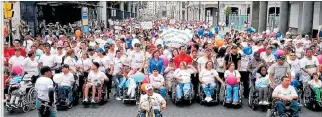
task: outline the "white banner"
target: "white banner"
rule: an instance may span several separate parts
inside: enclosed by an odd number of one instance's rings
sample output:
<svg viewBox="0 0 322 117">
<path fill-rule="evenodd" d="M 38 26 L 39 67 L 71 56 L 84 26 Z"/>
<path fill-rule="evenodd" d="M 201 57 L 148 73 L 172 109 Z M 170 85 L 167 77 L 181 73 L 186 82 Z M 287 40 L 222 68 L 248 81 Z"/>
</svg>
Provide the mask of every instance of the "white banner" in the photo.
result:
<svg viewBox="0 0 322 117">
<path fill-rule="evenodd" d="M 183 30 L 173 29 L 169 29 L 165 31 L 164 31 L 161 35 L 162 40 L 166 43 L 164 44 L 170 47 L 177 48 L 181 46 L 187 45 L 188 42 L 192 39 L 193 35 L 193 31 Z"/>
<path fill-rule="evenodd" d="M 149 22 L 142 22 L 140 23 L 142 28 L 145 29 L 152 29 L 153 28 L 153 24 L 150 20 Z"/>
</svg>

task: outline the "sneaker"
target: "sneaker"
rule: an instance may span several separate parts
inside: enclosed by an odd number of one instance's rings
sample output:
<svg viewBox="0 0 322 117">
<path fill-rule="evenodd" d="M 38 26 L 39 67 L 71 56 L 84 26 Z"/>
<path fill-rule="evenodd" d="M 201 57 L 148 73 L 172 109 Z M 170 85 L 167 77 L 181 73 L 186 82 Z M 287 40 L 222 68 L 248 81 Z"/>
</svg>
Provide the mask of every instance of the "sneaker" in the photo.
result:
<svg viewBox="0 0 322 117">
<path fill-rule="evenodd" d="M 19 108 L 14 104 L 12 104 L 11 107 L 15 108 Z"/>
<path fill-rule="evenodd" d="M 88 102 L 88 99 L 84 99 L 83 102 Z"/>
<path fill-rule="evenodd" d="M 208 99 L 209 101 L 209 97 L 206 97 L 204 100 L 208 102 L 209 102 Z"/>
<path fill-rule="evenodd" d="M 231 103 L 231 100 L 226 100 L 226 103 Z"/>
<path fill-rule="evenodd" d="M 96 103 L 95 100 L 91 100 L 91 103 Z"/>
<path fill-rule="evenodd" d="M 263 101 L 259 101 L 259 105 L 263 105 Z"/>
<path fill-rule="evenodd" d="M 263 101 L 263 105 L 269 105 L 269 102 L 265 101 Z"/>
<path fill-rule="evenodd" d="M 116 100 L 120 101 L 122 99 L 120 97 L 116 97 Z"/>
<path fill-rule="evenodd" d="M 236 105 L 239 103 L 237 101 L 232 101 L 234 102 L 231 104 Z"/>
</svg>

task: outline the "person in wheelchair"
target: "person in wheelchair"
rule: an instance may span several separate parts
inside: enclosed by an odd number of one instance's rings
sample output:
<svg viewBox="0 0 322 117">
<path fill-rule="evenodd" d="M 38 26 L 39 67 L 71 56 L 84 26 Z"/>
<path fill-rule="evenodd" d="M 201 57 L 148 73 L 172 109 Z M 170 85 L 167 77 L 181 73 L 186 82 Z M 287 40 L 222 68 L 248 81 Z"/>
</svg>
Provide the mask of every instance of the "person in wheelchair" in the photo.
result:
<svg viewBox="0 0 322 117">
<path fill-rule="evenodd" d="M 122 95 L 126 97 L 122 97 L 125 98 L 128 96 L 130 96 L 131 99 L 133 99 L 135 95 L 136 91 L 135 93 L 135 90 L 137 86 L 136 82 L 135 81 L 131 76 L 131 74 L 129 77 L 129 72 L 124 71 L 123 74 L 123 79 L 122 77 L 121 81 L 118 85 L 119 88 L 124 90 L 124 88 L 127 88 L 127 92 L 126 96 L 125 94 Z"/>
<path fill-rule="evenodd" d="M 226 103 L 231 103 L 232 99 L 233 96 L 233 103 L 231 104 L 236 105 L 237 105 L 239 101 L 239 97 L 240 99 L 238 92 L 239 94 L 240 86 L 240 78 L 241 76 L 239 72 L 237 71 L 239 70 L 235 70 L 235 64 L 232 62 L 228 64 L 228 70 L 225 71 L 224 76 L 226 79 L 226 84 L 227 82 L 226 89 Z"/>
<path fill-rule="evenodd" d="M 166 93 L 165 82 L 164 77 L 160 74 L 159 73 L 158 69 L 155 68 L 153 71 L 153 73 L 149 76 L 150 82 L 150 83 L 153 87 L 153 89 L 158 90 L 159 90 L 159 92 L 163 98 L 166 98 Z"/>
<path fill-rule="evenodd" d="M 289 77 L 285 76 L 281 78 L 281 84 L 277 86 L 274 90 L 272 94 L 272 98 L 275 99 L 275 103 L 278 113 L 281 117 L 285 117 L 286 115 L 285 111 L 287 110 L 286 107 L 288 105 L 290 106 L 291 116 L 294 117 L 298 117 L 299 105 L 297 101 L 298 97 L 297 93 L 294 87 L 290 85 L 290 83 L 291 79 Z"/>
<path fill-rule="evenodd" d="M 253 72 L 253 75 L 254 73 L 256 79 L 255 84 L 255 89 L 258 90 L 259 94 L 259 103 L 257 104 L 262 105 L 269 105 L 268 98 L 269 85 L 270 85 L 269 75 L 268 75 L 266 66 L 263 65 L 263 63 L 261 64 L 256 68 L 255 69 Z"/>
<path fill-rule="evenodd" d="M 317 73 L 313 73 L 313 79 L 308 82 L 309 86 L 314 90 L 316 99 L 317 102 L 322 103 L 321 97 L 322 89 L 322 83 L 320 79 L 319 81 L 319 77 Z"/>
<path fill-rule="evenodd" d="M 182 94 L 183 92 L 183 96 L 187 99 L 188 99 L 191 92 L 192 85 L 191 82 L 191 72 L 187 69 L 189 68 L 193 70 L 194 72 L 198 72 L 196 71 L 198 70 L 191 65 L 187 65 L 187 63 L 185 62 L 181 62 L 180 64 L 180 68 L 176 69 L 174 73 L 176 80 L 180 82 L 179 83 L 176 88 L 176 97 L 177 99 L 181 99 L 182 98 Z"/>
<path fill-rule="evenodd" d="M 161 109 L 164 110 L 166 109 L 166 102 L 164 98 L 159 94 L 158 93 L 154 93 L 153 88 L 154 87 L 150 84 L 147 84 L 145 88 L 146 94 L 143 95 L 140 100 L 140 117 L 148 117 L 147 113 L 154 112 L 152 113 L 156 116 L 153 117 L 161 117 Z"/>
<path fill-rule="evenodd" d="M 88 75 L 87 82 L 84 89 L 84 94 L 85 98 L 84 98 L 83 102 L 88 102 L 88 96 L 89 90 L 92 86 L 92 98 L 91 102 L 94 103 L 95 103 L 95 101 L 93 97 L 95 97 L 97 88 L 102 88 L 105 80 L 109 80 L 108 79 L 104 72 L 102 72 L 99 70 L 98 69 L 100 66 L 98 62 L 93 62 L 93 65 L 91 66 L 91 70 Z"/>
<path fill-rule="evenodd" d="M 214 94 L 216 83 L 215 81 L 218 80 L 224 87 L 225 85 L 225 84 L 223 80 L 219 77 L 218 73 L 214 68 L 213 63 L 212 61 L 208 61 L 206 64 L 205 69 L 202 69 L 199 75 L 199 79 L 203 90 L 206 96 L 206 98 L 204 100 L 208 102 L 212 101 L 213 99 L 212 100 L 212 95 Z M 209 88 L 208 86 L 209 84 Z"/>
<path fill-rule="evenodd" d="M 62 73 L 58 74 L 55 74 L 54 78 L 53 76 L 53 80 L 58 86 L 59 97 L 60 96 L 62 97 L 58 99 L 62 99 L 65 100 L 65 104 L 68 105 L 72 102 L 73 99 L 72 96 L 73 91 L 72 93 L 73 86 L 75 82 L 75 80 L 74 76 L 69 70 L 69 65 L 66 64 L 62 65 Z"/>
<path fill-rule="evenodd" d="M 25 81 L 22 81 L 22 78 L 24 77 L 14 74 L 16 73 L 12 73 L 12 77 L 13 76 L 10 82 L 9 87 L 10 91 L 8 92 L 11 93 L 11 96 L 9 104 L 7 103 L 8 105 L 6 106 L 11 107 L 17 108 L 19 103 L 20 98 L 24 95 L 26 90 L 27 84 L 29 82 Z"/>
</svg>

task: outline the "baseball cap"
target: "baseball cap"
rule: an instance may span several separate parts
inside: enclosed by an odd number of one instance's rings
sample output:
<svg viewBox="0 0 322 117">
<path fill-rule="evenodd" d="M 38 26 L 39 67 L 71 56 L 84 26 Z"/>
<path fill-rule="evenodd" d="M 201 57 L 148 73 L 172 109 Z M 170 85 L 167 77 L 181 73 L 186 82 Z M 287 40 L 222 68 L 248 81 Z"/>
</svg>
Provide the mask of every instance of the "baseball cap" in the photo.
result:
<svg viewBox="0 0 322 117">
<path fill-rule="evenodd" d="M 145 88 L 146 90 L 147 91 L 154 88 L 152 86 L 151 84 L 147 84 Z"/>
<path fill-rule="evenodd" d="M 285 55 L 281 55 L 277 57 L 277 59 L 284 60 L 286 59 Z"/>
<path fill-rule="evenodd" d="M 104 52 L 104 49 L 102 48 L 100 48 L 95 51 L 97 52 Z"/>
</svg>

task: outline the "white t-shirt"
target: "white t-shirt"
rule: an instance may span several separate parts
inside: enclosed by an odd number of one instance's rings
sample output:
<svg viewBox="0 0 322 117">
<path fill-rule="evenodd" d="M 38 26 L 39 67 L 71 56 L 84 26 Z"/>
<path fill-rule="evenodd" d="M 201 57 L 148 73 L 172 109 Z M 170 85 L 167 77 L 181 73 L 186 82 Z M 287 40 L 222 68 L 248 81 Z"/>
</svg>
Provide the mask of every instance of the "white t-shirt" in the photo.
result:
<svg viewBox="0 0 322 117">
<path fill-rule="evenodd" d="M 47 66 L 51 68 L 52 67 L 54 66 L 55 62 L 55 56 L 51 54 L 52 55 L 46 56 L 48 55 L 44 54 L 40 57 L 39 62 L 40 64 L 41 62 L 43 66 Z"/>
<path fill-rule="evenodd" d="M 252 57 L 248 55 L 245 55 L 241 57 L 241 66 L 240 71 L 247 71 L 247 68 L 250 61 Z"/>
<path fill-rule="evenodd" d="M 115 75 L 121 72 L 122 64 L 122 62 L 123 58 L 121 57 L 119 58 L 115 57 L 114 62 L 114 68 L 113 75 Z"/>
<path fill-rule="evenodd" d="M 8 62 L 8 63 L 12 65 L 21 64 L 21 63 L 25 58 L 22 56 L 21 55 L 18 57 L 14 55 L 15 56 L 10 57 L 10 58 Z"/>
<path fill-rule="evenodd" d="M 57 47 L 56 49 L 52 47 L 51 48 L 50 53 L 54 55 L 57 54 Z"/>
<path fill-rule="evenodd" d="M 23 47 L 26 47 L 26 51 L 29 52 L 31 48 L 32 44 L 33 46 L 33 41 L 32 41 L 28 39 L 29 40 L 24 41 L 23 43 Z"/>
<path fill-rule="evenodd" d="M 152 96 L 148 96 L 147 94 L 143 95 L 140 100 L 140 104 L 142 104 L 146 106 L 146 107 L 150 107 L 150 106 L 154 109 L 160 109 L 162 101 L 164 101 L 164 99 L 160 94 L 154 93 L 153 92 Z"/>
<path fill-rule="evenodd" d="M 316 70 L 319 65 L 319 63 L 316 57 L 314 56 L 313 55 L 311 60 L 310 60 L 306 57 L 302 58 L 301 61 L 301 68 L 303 68 L 307 70 L 310 74 L 315 73 L 316 73 Z M 310 68 L 307 68 L 308 67 Z"/>
<path fill-rule="evenodd" d="M 201 72 L 204 68 L 205 69 L 206 64 L 208 61 L 212 61 L 213 60 L 209 60 L 204 57 L 200 57 L 197 61 L 200 65 L 200 70 Z"/>
<path fill-rule="evenodd" d="M 96 73 L 95 73 L 92 71 L 90 71 L 88 75 L 88 80 L 90 80 L 92 84 L 93 83 L 95 85 L 99 84 L 97 83 L 101 84 L 101 79 L 107 79 L 107 77 L 104 72 L 99 71 Z"/>
<path fill-rule="evenodd" d="M 159 86 L 163 85 L 163 84 L 165 81 L 163 76 L 159 74 L 156 76 L 153 74 L 152 74 L 149 76 L 150 82 L 155 88 L 159 88 L 161 87 L 156 87 L 154 86 Z"/>
<path fill-rule="evenodd" d="M 129 57 L 130 63 L 130 67 L 133 68 L 141 68 L 145 58 L 144 57 L 144 53 L 140 51 L 141 52 L 136 52 L 134 51 L 130 53 L 128 57 Z"/>
<path fill-rule="evenodd" d="M 217 60 L 216 64 L 217 62 L 216 70 L 221 73 L 223 73 L 225 71 L 224 68 L 224 62 L 225 64 L 224 60 L 225 62 L 225 57 L 220 57 L 215 60 Z"/>
<path fill-rule="evenodd" d="M 307 83 L 312 86 L 314 88 L 322 88 L 322 84 L 321 80 L 317 80 L 319 81 L 317 83 L 316 81 L 312 79 L 313 80 L 311 80 Z"/>
<path fill-rule="evenodd" d="M 260 55 L 260 58 L 263 59 L 266 63 L 271 62 L 275 62 L 275 58 L 273 54 L 272 53 L 269 55 L 266 54 L 266 52 L 262 52 Z"/>
<path fill-rule="evenodd" d="M 298 96 L 296 91 L 294 87 L 292 86 L 288 86 L 288 88 L 283 88 L 282 85 L 279 85 L 274 89 L 273 94 L 274 95 L 283 96 L 287 97 Z"/>
<path fill-rule="evenodd" d="M 286 61 L 291 65 L 291 74 L 293 78 L 295 77 L 296 73 L 300 72 L 301 69 L 300 60 L 298 59 L 293 60 L 295 61 L 289 60 Z"/>
<path fill-rule="evenodd" d="M 36 76 L 40 75 L 39 74 L 38 63 L 36 59 L 35 58 L 33 62 L 30 58 L 25 58 L 27 59 L 24 59 L 22 63 L 24 70 L 24 71 L 28 73 L 25 77 L 26 79 L 26 76 L 31 78 L 33 75 Z"/>
<path fill-rule="evenodd" d="M 187 70 L 182 70 L 179 68 L 180 69 L 176 69 L 174 73 L 175 76 L 181 78 L 182 79 L 181 83 L 187 83 L 191 82 L 191 73 Z"/>
<path fill-rule="evenodd" d="M 101 58 L 98 56 L 92 61 L 97 62 L 100 64 L 99 70 L 102 72 L 105 72 L 107 68 L 108 69 L 110 65 L 111 63 L 112 65 L 112 59 L 108 58 L 110 57 L 105 56 L 102 58 Z"/>
<path fill-rule="evenodd" d="M 65 64 L 69 65 L 69 69 L 74 70 L 72 71 L 76 71 L 77 63 L 75 59 L 70 57 L 71 56 L 67 56 L 66 58 L 65 56 L 64 63 Z"/>
<path fill-rule="evenodd" d="M 77 61 L 77 66 L 83 69 L 84 70 L 86 70 L 90 68 L 92 64 L 92 61 L 88 58 L 85 59 L 85 60 L 82 58 Z"/>
<path fill-rule="evenodd" d="M 54 82 L 62 86 L 73 86 L 73 84 L 75 81 L 74 76 L 73 74 L 69 72 L 70 73 L 65 74 L 62 72 L 63 73 L 56 74 L 54 75 L 53 80 Z"/>
<path fill-rule="evenodd" d="M 305 51 L 304 50 L 301 46 L 300 48 L 295 48 L 295 53 L 297 58 L 299 58 L 299 59 L 303 57 Z"/>
<path fill-rule="evenodd" d="M 214 69 L 210 70 L 210 71 L 206 69 L 204 69 L 200 72 L 199 76 L 203 82 L 207 84 L 210 83 L 215 83 L 215 79 L 218 75 L 218 72 Z"/>
<path fill-rule="evenodd" d="M 42 77 L 38 78 L 35 84 L 35 89 L 37 93 L 36 93 L 38 98 L 45 101 L 49 101 L 49 94 L 48 96 L 49 89 L 54 88 L 53 81 L 49 78 L 45 77 Z"/>
<path fill-rule="evenodd" d="M 56 69 L 57 68 L 59 68 L 61 66 L 62 62 L 62 58 L 64 55 L 65 54 L 61 54 L 60 56 L 57 54 L 54 55 L 55 59 L 55 63 L 57 63 Z"/>
</svg>

